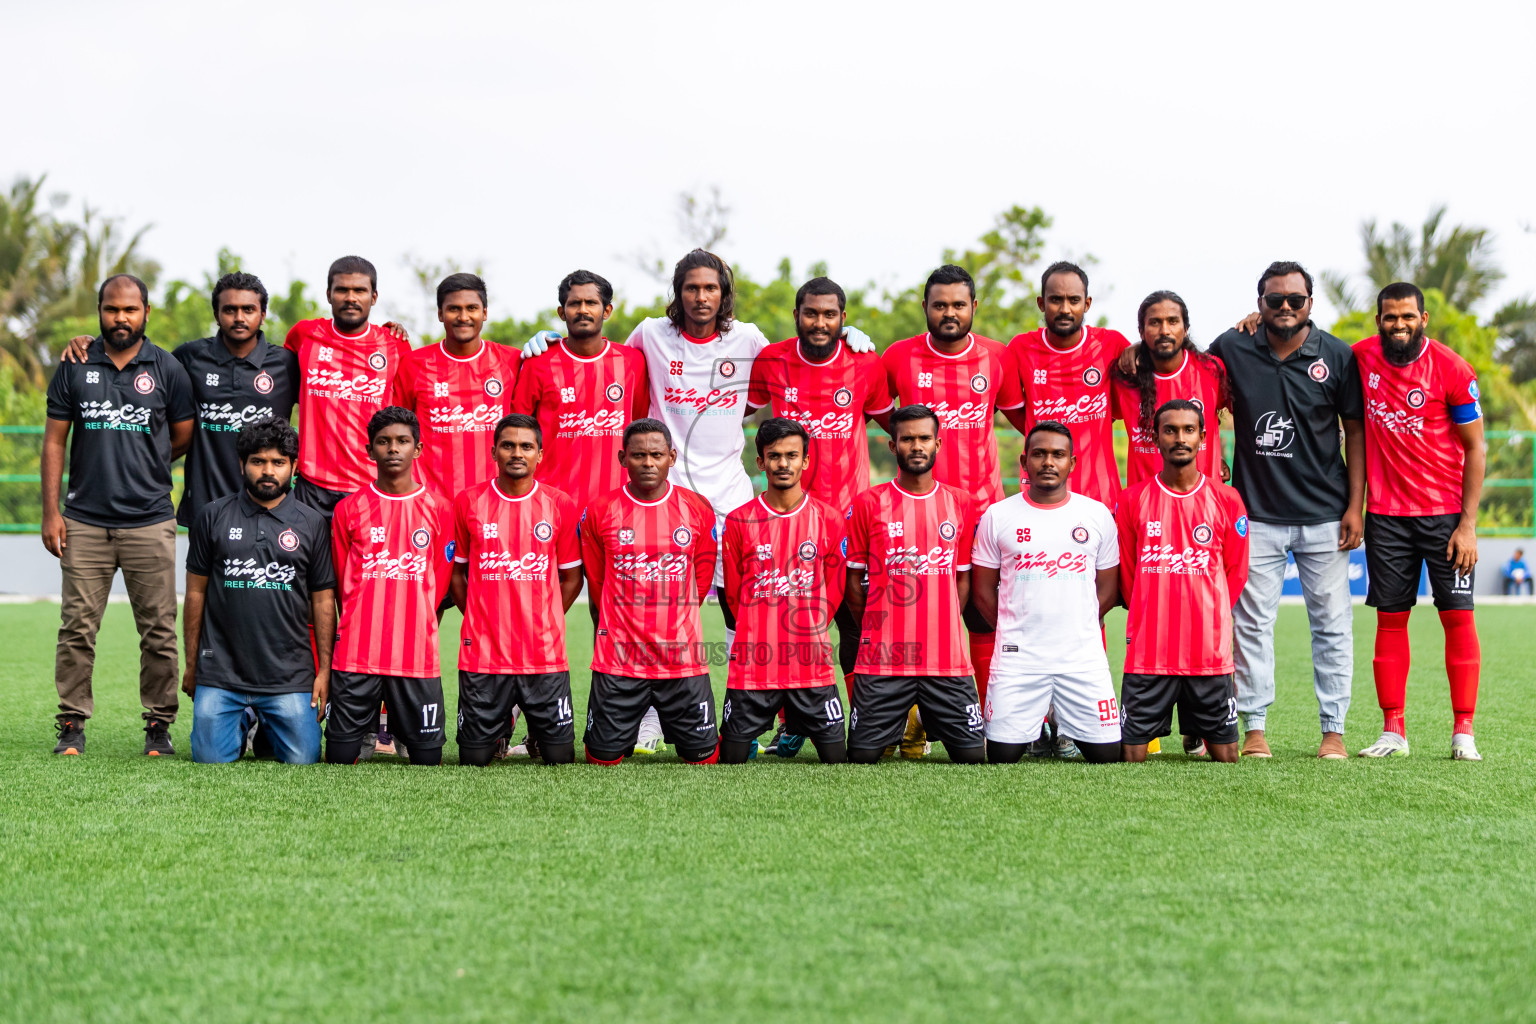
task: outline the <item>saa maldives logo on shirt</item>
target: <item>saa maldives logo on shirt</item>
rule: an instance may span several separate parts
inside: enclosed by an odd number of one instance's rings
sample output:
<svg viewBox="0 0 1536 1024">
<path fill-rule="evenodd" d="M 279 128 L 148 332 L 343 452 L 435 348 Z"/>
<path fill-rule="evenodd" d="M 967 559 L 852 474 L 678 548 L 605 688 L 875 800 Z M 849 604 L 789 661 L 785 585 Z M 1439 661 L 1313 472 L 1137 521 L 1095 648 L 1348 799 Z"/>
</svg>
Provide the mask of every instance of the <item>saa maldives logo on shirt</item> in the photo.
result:
<svg viewBox="0 0 1536 1024">
<path fill-rule="evenodd" d="M 942 539 L 946 541 L 954 540 L 956 534 L 956 528 L 954 524 L 948 520 L 944 520 L 939 526 L 939 534 Z"/>
<path fill-rule="evenodd" d="M 841 408 L 846 408 L 851 404 L 853 396 L 851 391 L 847 388 L 839 388 L 834 393 L 833 398 L 834 404 Z"/>
<path fill-rule="evenodd" d="M 253 380 L 253 385 L 256 391 L 263 395 L 271 393 L 275 386 L 273 378 L 267 372 L 260 372 Z"/>
<path fill-rule="evenodd" d="M 385 369 L 387 365 L 387 358 L 383 353 L 375 352 L 368 357 L 369 366 L 376 371 L 381 371 Z"/>
<path fill-rule="evenodd" d="M 1196 543 L 1202 545 L 1208 545 L 1211 541 L 1213 536 L 1213 532 L 1210 526 L 1204 523 L 1200 523 L 1194 528 L 1192 536 Z"/>
<path fill-rule="evenodd" d="M 1088 543 L 1090 535 L 1086 527 L 1082 525 L 1078 525 L 1072 530 L 1071 535 L 1073 540 L 1080 545 L 1084 545 Z"/>
<path fill-rule="evenodd" d="M 134 387 L 137 392 L 142 395 L 147 395 L 153 392 L 156 386 L 154 378 L 147 372 L 142 372 L 134 378 Z"/>
<path fill-rule="evenodd" d="M 1330 372 L 1329 368 L 1324 360 L 1318 359 L 1308 366 L 1308 375 L 1315 381 L 1319 383 L 1325 382 L 1329 378 Z"/>
<path fill-rule="evenodd" d="M 1416 387 L 1408 392 L 1406 399 L 1409 406 L 1415 409 L 1419 409 L 1425 404 L 1426 398 L 1424 391 Z"/>
<path fill-rule="evenodd" d="M 798 547 L 797 554 L 801 561 L 808 562 L 812 562 L 816 559 L 818 552 L 816 544 L 812 541 L 808 540 L 801 543 Z"/>
<path fill-rule="evenodd" d="M 494 376 L 489 378 L 484 382 L 483 389 L 485 394 L 491 398 L 498 398 L 503 393 L 504 387 L 503 382 Z"/>
<path fill-rule="evenodd" d="M 605 395 L 610 402 L 617 402 L 621 401 L 624 395 L 624 389 L 622 385 L 618 383 L 612 383 L 606 388 Z"/>
<path fill-rule="evenodd" d="M 411 541 L 414 547 L 420 550 L 424 550 L 429 547 L 431 540 L 431 534 L 425 527 L 419 527 L 411 535 Z"/>
<path fill-rule="evenodd" d="M 989 381 L 985 374 L 978 373 L 970 379 L 970 386 L 973 391 L 978 394 L 984 393 L 987 389 Z"/>
<path fill-rule="evenodd" d="M 290 529 L 286 529 L 278 536 L 278 543 L 283 550 L 291 552 L 297 550 L 300 545 L 300 540 L 296 533 Z"/>
<path fill-rule="evenodd" d="M 692 537 L 691 530 L 685 526 L 678 526 L 672 533 L 672 538 L 675 544 L 680 547 L 686 547 L 691 543 Z"/>
<path fill-rule="evenodd" d="M 1102 373 L 1097 367 L 1089 367 L 1082 373 L 1082 379 L 1084 384 L 1089 387 L 1096 387 L 1102 382 Z"/>
<path fill-rule="evenodd" d="M 736 371 L 736 367 L 733 361 L 726 360 L 719 363 L 719 372 L 722 377 L 729 378 L 734 377 Z"/>
<path fill-rule="evenodd" d="M 535 524 L 533 531 L 535 538 L 542 542 L 546 542 L 553 536 L 553 526 L 548 522 L 542 520 Z"/>
</svg>

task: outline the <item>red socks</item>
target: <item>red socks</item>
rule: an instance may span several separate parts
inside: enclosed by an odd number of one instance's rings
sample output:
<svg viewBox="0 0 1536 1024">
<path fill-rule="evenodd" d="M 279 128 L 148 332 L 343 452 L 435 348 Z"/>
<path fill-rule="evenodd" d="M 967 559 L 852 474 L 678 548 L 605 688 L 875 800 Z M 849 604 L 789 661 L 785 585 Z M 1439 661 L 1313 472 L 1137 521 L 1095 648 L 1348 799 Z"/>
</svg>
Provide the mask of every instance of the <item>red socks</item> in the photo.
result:
<svg viewBox="0 0 1536 1024">
<path fill-rule="evenodd" d="M 986 705 L 986 694 L 991 662 L 994 654 L 996 637 L 995 633 L 969 633 L 970 652 L 980 703 L 984 709 Z"/>
<path fill-rule="evenodd" d="M 1445 634 L 1445 662 L 1454 716 L 1454 733 L 1473 734 L 1472 720 L 1475 711 L 1480 668 L 1480 646 L 1472 610 L 1451 610 L 1439 612 Z"/>
<path fill-rule="evenodd" d="M 1384 714 L 1384 730 L 1405 736 L 1404 712 L 1406 685 L 1411 660 L 1407 626 L 1410 612 L 1378 612 L 1373 665 L 1373 671 L 1379 704 Z"/>
</svg>

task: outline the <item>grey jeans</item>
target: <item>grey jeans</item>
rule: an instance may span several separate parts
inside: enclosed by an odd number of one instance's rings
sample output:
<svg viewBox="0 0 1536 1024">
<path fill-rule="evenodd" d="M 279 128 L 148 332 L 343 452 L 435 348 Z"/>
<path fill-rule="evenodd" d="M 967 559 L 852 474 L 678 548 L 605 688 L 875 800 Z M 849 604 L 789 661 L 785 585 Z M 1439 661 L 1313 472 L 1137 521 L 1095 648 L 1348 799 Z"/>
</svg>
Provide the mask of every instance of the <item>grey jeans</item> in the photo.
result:
<svg viewBox="0 0 1536 1024">
<path fill-rule="evenodd" d="M 1353 666 L 1352 605 L 1348 579 L 1349 553 L 1338 549 L 1339 522 L 1293 527 L 1252 521 L 1250 534 L 1248 581 L 1234 610 L 1234 655 L 1238 707 L 1245 731 L 1265 729 L 1267 711 L 1275 697 L 1274 630 L 1289 551 L 1294 555 L 1311 628 L 1314 681 L 1322 731 L 1342 733 L 1350 701 Z"/>
</svg>

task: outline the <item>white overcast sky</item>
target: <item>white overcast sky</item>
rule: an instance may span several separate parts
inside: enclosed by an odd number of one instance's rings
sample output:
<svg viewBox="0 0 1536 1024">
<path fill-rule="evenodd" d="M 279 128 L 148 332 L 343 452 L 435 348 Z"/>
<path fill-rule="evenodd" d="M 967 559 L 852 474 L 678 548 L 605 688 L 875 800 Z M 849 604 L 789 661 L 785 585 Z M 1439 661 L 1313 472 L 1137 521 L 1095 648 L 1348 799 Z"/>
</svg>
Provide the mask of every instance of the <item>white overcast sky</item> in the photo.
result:
<svg viewBox="0 0 1536 1024">
<path fill-rule="evenodd" d="M 1096 312 L 1130 335 L 1139 298 L 1154 287 L 1180 290 L 1202 343 L 1253 306 L 1256 275 L 1271 259 L 1298 259 L 1313 270 L 1358 268 L 1360 220 L 1419 222 L 1434 203 L 1449 203 L 1450 219 L 1493 228 L 1508 278 L 1498 299 L 1536 290 L 1536 149 L 1532 3 L 1008 3 L 585 3 L 7 3 L 6 111 L 0 118 L 0 178 L 33 173 L 133 226 L 153 222 L 144 247 L 172 275 L 196 279 L 226 244 L 273 286 L 296 276 L 321 283 L 330 258 L 356 251 L 378 264 L 385 308 L 420 315 L 422 304 L 400 257 L 484 265 L 495 316 L 526 315 L 552 303 L 558 278 L 578 266 L 604 273 L 635 300 L 657 291 L 626 257 L 642 248 L 680 256 L 673 209 L 679 191 L 719 185 L 733 211 L 722 255 L 764 277 L 787 255 L 798 270 L 821 258 L 844 285 L 919 281 L 946 248 L 967 246 L 1010 204 L 1041 205 L 1055 220 L 1045 258 L 1093 253 Z"/>
</svg>

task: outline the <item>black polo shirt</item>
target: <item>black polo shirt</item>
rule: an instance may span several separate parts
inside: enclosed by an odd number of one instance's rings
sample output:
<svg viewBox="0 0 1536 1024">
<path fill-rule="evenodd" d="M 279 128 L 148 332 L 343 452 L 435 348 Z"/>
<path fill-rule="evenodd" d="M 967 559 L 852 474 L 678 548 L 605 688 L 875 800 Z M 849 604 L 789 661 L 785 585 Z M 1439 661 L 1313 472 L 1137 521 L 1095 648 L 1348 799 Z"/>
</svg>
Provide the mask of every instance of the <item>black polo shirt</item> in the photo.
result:
<svg viewBox="0 0 1536 1024">
<path fill-rule="evenodd" d="M 172 485 L 170 423 L 193 419 L 194 411 L 190 385 L 185 369 L 172 355 L 145 338 L 134 358 L 120 371 L 108 358 L 103 340 L 98 336 L 89 346 L 85 362 L 61 362 L 47 390 L 46 417 L 73 423 L 64 514 L 79 522 L 110 529 L 142 527 L 175 518 L 170 496 Z"/>
<path fill-rule="evenodd" d="M 207 503 L 190 528 L 186 571 L 208 578 L 195 678 L 198 684 L 256 694 L 309 692 L 313 687 L 314 667 L 308 631 L 311 593 L 336 588 L 327 519 L 289 495 L 270 511 L 255 503 L 244 490 Z"/>
<path fill-rule="evenodd" d="M 270 344 L 261 333 L 249 356 L 236 358 L 220 335 L 184 343 L 172 353 L 188 372 L 196 409 L 196 424 L 190 449 L 186 455 L 184 492 L 176 515 L 179 523 L 189 527 L 205 503 L 240 490 L 243 485 L 236 444 L 239 431 L 247 424 L 272 416 L 289 422 L 297 398 L 299 376 L 297 354 Z"/>
<path fill-rule="evenodd" d="M 1234 422 L 1233 486 L 1239 491 L 1252 520 L 1283 525 L 1311 525 L 1340 520 L 1348 505 L 1348 478 L 1341 450 L 1341 419 L 1364 420 L 1363 396 L 1357 362 L 1350 346 L 1309 322 L 1310 333 L 1299 349 L 1282 362 L 1273 354 L 1262 325 L 1255 336 L 1233 329 L 1219 336 L 1208 349 L 1225 363 L 1231 391 Z"/>
</svg>

